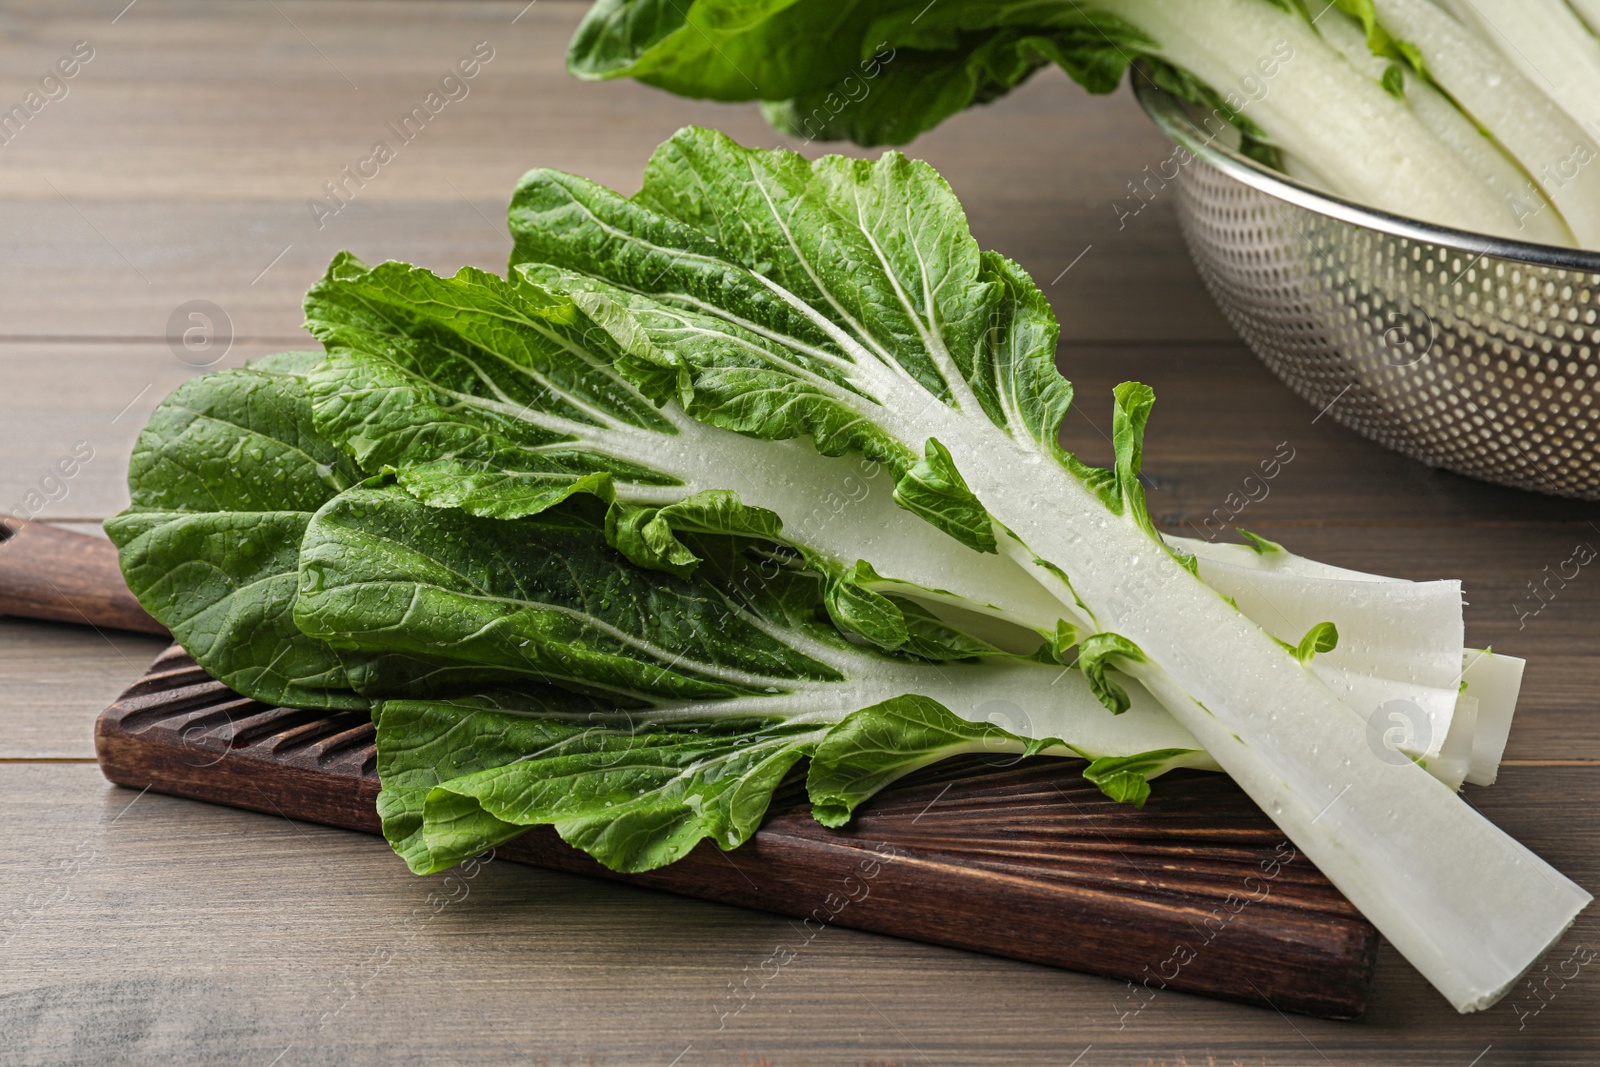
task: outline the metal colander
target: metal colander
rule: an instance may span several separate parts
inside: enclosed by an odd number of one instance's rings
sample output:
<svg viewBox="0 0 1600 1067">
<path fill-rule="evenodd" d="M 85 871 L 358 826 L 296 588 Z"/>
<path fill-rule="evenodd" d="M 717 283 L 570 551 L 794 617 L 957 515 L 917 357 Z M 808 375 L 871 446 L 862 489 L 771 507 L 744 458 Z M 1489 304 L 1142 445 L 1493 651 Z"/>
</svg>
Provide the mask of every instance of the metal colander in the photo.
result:
<svg viewBox="0 0 1600 1067">
<path fill-rule="evenodd" d="M 1177 99 L 1136 77 L 1136 96 L 1159 127 L 1196 158 L 1177 168 L 1181 229 L 1205 284 L 1236 331 L 1271 370 L 1318 409 L 1363 435 L 1423 462 L 1495 483 L 1586 500 L 1600 499 L 1600 254 L 1491 238 L 1405 219 L 1318 193 L 1215 142 Z"/>
</svg>

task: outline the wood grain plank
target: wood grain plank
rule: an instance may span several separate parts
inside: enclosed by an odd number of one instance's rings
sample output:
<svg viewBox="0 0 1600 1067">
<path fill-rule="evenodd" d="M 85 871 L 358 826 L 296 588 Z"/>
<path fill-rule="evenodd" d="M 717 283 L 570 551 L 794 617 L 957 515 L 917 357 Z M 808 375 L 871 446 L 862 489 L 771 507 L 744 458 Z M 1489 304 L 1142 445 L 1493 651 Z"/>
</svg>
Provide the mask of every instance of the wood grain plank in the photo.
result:
<svg viewBox="0 0 1600 1067">
<path fill-rule="evenodd" d="M 517 177 L 533 166 L 556 166 L 631 191 L 652 148 L 685 123 L 709 124 L 759 146 L 781 143 L 751 106 L 687 101 L 628 82 L 582 85 L 563 72 L 564 47 L 584 7 L 576 3 L 355 3 L 234 4 L 221 19 L 209 4 L 142 0 L 112 26 L 99 3 L 12 5 L 0 53 L 0 99 L 18 98 L 73 42 L 88 39 L 96 51 L 63 100 L 47 105 L 4 150 L 0 179 L 0 287 L 5 335 L 163 336 L 167 315 L 182 301 L 205 297 L 227 309 L 239 336 L 282 337 L 297 331 L 299 296 L 341 246 L 373 261 L 392 255 L 438 267 L 504 265 L 503 208 Z M 1124 226 L 1115 207 L 1130 196 L 1127 184 L 1172 151 L 1125 93 L 1093 99 L 1052 70 L 998 104 L 955 118 L 912 148 L 940 168 L 967 203 L 976 235 L 1048 282 L 1093 247 L 1049 292 L 1080 336 L 1100 338 L 1226 339 L 1233 333 L 1209 301 L 1180 244 L 1171 201 L 1159 199 Z M 404 146 L 385 131 L 481 40 L 495 52 L 468 89 Z M 396 157 L 319 228 L 306 203 L 383 138 L 395 142 Z M 836 147 L 792 145 L 814 155 Z M 255 279 L 286 246 L 283 260 Z"/>
<path fill-rule="evenodd" d="M 1385 953 L 1372 1009 L 1356 1023 L 1326 1023 L 1160 992 L 1140 1010 L 1125 986 L 1100 979 L 830 927 L 806 945 L 794 924 L 779 918 L 501 863 L 485 864 L 471 877 L 415 879 L 380 843 L 366 836 L 107 786 L 92 767 L 0 766 L 0 802 L 13 817 L 12 861 L 0 868 L 1 1029 L 21 1062 L 194 1061 L 379 1064 L 467 1063 L 724 1064 L 1067 1064 L 1091 1045 L 1083 1064 L 1465 1065 L 1493 1044 L 1483 1063 L 1588 1064 L 1599 1033 L 1600 983 L 1591 964 L 1533 1016 L 1527 995 L 1478 1016 L 1459 1017 L 1392 953 Z M 1474 799 L 1495 819 L 1591 888 L 1600 878 L 1596 832 L 1586 813 L 1600 781 L 1590 769 L 1518 770 Z M 1555 963 L 1597 936 L 1590 922 L 1558 946 Z M 768 962 L 780 946 L 796 955 L 782 966 Z M 729 994 L 749 979 L 743 1000 Z"/>
<path fill-rule="evenodd" d="M 97 711 L 142 674 L 153 658 L 170 642 L 158 638 L 109 630 L 98 632 L 87 627 L 0 617 L 0 760 L 35 759 L 94 759 L 93 718 Z"/>
<path fill-rule="evenodd" d="M 959 1063 L 1072 1062 L 1142 1064 L 1591 1063 L 1597 1036 L 1592 966 L 1536 1016 L 1455 1017 L 1392 953 L 1382 958 L 1376 1004 L 1360 1025 L 1322 1025 L 1170 994 L 1128 1019 L 1129 993 L 1100 980 L 834 929 L 805 948 L 736 1016 L 719 1019 L 729 993 L 796 936 L 783 920 L 563 876 L 489 865 L 464 900 L 420 924 L 432 889 L 366 838 L 160 798 L 104 787 L 93 768 L 0 764 L 0 797 L 13 817 L 12 862 L 0 867 L 0 1041 L 22 1062 L 201 1061 L 308 1063 L 540 1062 L 657 1063 Z M 99 52 L 71 93 L 0 153 L 0 335 L 146 339 L 121 361 L 66 345 L 0 349 L 0 508 L 89 428 L 115 458 L 181 367 L 119 420 L 125 438 L 99 430 L 166 359 L 166 319 L 180 302 L 205 297 L 226 307 L 238 338 L 272 338 L 256 350 L 295 346 L 299 296 L 336 247 L 430 264 L 501 266 L 500 208 L 517 173 L 552 164 L 631 189 L 648 149 L 683 121 L 710 122 L 754 143 L 772 143 L 751 109 L 682 102 L 634 85 L 576 86 L 559 73 L 560 50 L 580 5 L 541 0 L 504 35 L 523 0 L 497 4 L 323 4 L 231 5 L 222 21 L 210 5 L 144 0 L 113 24 L 120 2 L 8 3 L 0 41 L 0 100 L 16 99 L 73 40 L 92 38 Z M 1108 349 L 1072 370 L 1086 399 L 1125 377 L 1152 381 L 1163 395 L 1152 429 L 1152 501 L 1172 525 L 1201 521 L 1280 440 L 1313 442 L 1242 521 L 1329 561 L 1422 577 L 1467 570 L 1474 635 L 1516 624 L 1508 601 L 1593 514 L 1427 472 L 1319 420 L 1235 348 L 1220 367 L 1193 349 Z M 915 147 L 951 177 L 983 242 L 1017 258 L 1046 285 L 1072 340 L 1226 341 L 1232 334 L 1210 306 L 1183 253 L 1169 203 L 1159 200 L 1119 232 L 1113 208 L 1128 180 L 1167 151 L 1125 96 L 1092 101 L 1051 74 L 994 107 L 959 117 Z M 37 624 L 0 620 L 0 759 L 87 757 L 93 713 L 140 670 L 160 642 Z M 1534 658 L 1512 756 L 1591 757 L 1593 599 L 1575 582 L 1504 646 Z M 472 42 L 496 33 L 497 58 L 466 99 L 320 232 L 303 203 Z M 1473 801 L 1593 889 L 1596 882 L 1592 769 L 1516 768 Z M 121 456 L 44 517 L 94 520 L 121 507 Z M 1459 548 L 1461 524 L 1558 524 L 1513 542 L 1496 533 Z M 353 93 L 315 48 L 367 83 Z"/>
<path fill-rule="evenodd" d="M 236 343 L 213 367 L 199 368 L 179 359 L 163 341 L 134 344 L 0 344 L 0 427 L 0 513 L 49 521 L 99 521 L 127 505 L 126 471 L 135 440 L 158 402 L 181 383 L 209 370 L 240 365 L 249 358 L 291 348 L 316 346 L 308 338 L 296 344 Z M 62 476 L 60 462 L 75 459 L 72 475 Z"/>
<path fill-rule="evenodd" d="M 85 521 L 69 521 L 58 523 L 49 524 L 72 532 L 107 539 L 103 525 L 99 522 Z"/>
</svg>

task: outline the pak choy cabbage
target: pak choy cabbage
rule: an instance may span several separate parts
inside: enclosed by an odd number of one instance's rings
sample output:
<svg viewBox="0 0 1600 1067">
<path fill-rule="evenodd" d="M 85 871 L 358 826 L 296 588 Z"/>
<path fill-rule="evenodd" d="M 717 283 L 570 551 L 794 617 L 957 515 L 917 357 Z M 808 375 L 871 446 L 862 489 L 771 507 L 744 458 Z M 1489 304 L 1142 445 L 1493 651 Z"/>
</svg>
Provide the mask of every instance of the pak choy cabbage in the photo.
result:
<svg viewBox="0 0 1600 1067">
<path fill-rule="evenodd" d="M 1112 396 L 1115 461 L 1090 467 L 1057 442 L 1073 390 L 1054 368 L 1058 326 L 1041 292 L 1015 263 L 976 247 L 957 199 L 932 168 L 892 152 L 876 162 L 747 149 L 712 131 L 685 129 L 656 151 L 633 198 L 558 171 L 530 171 L 509 208 L 515 248 L 506 278 L 467 268 L 448 278 L 397 262 L 370 267 L 342 253 L 306 298 L 308 327 L 325 351 L 282 354 L 185 383 L 154 414 L 132 456 L 130 509 L 108 522 L 132 590 L 210 673 L 252 698 L 299 707 L 369 709 L 376 724 L 384 833 L 414 871 L 433 872 L 541 823 L 616 870 L 642 871 L 679 859 L 703 839 L 733 849 L 755 832 L 777 785 L 801 773 L 819 821 L 841 826 L 858 804 L 898 776 L 961 752 L 1081 755 L 1086 775 L 1113 798 L 1143 804 L 1159 774 L 1178 766 L 1225 770 L 1460 1011 L 1488 1006 L 1571 924 L 1590 896 L 1486 820 L 1455 794 L 1462 781 L 1492 782 L 1515 702 L 1521 661 L 1463 649 L 1459 582 L 1402 582 L 1316 564 L 1252 534 L 1244 546 L 1162 537 L 1149 517 L 1139 473 L 1152 391 L 1126 382 Z M 1418 728 L 1393 751 L 1372 742 L 1373 714 L 1397 704 L 1416 709 Z"/>
<path fill-rule="evenodd" d="M 807 140 L 849 139 L 863 145 L 904 144 L 966 108 L 1001 98 L 1045 66 L 1056 65 L 1090 93 L 1111 93 L 1127 71 L 1191 103 L 1206 138 L 1319 189 L 1400 215 L 1465 230 L 1541 243 L 1600 249 L 1600 105 L 1600 2 L 1584 0 L 938 0 L 597 0 L 570 43 L 568 70 L 584 80 L 630 77 L 687 97 L 757 101 L 778 131 Z"/>
</svg>

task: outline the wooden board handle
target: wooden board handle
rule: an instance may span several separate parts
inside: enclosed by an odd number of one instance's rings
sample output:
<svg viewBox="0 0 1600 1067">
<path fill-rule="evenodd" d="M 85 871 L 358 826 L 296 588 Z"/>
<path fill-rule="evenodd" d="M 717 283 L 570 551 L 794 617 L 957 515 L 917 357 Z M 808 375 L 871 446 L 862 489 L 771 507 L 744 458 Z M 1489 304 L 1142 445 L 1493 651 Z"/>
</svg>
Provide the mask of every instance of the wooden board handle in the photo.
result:
<svg viewBox="0 0 1600 1067">
<path fill-rule="evenodd" d="M 120 569 L 116 547 L 106 540 L 40 523 L 0 518 L 0 614 L 166 635 L 168 630 L 146 612 L 127 588 Z"/>
</svg>

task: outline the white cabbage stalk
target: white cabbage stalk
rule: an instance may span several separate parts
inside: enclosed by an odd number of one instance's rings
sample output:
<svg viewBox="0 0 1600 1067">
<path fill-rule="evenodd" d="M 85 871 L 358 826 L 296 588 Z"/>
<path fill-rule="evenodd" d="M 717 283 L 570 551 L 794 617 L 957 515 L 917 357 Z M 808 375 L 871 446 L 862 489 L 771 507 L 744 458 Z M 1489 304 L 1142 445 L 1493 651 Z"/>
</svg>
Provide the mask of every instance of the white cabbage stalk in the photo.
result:
<svg viewBox="0 0 1600 1067">
<path fill-rule="evenodd" d="M 874 563 L 888 581 L 877 588 L 913 599 L 1001 647 L 1030 652 L 1040 634 L 1049 634 L 1062 614 L 1060 602 L 1009 557 L 972 552 L 926 522 L 912 518 L 894 502 L 888 480 L 853 461 L 820 456 L 806 441 L 760 442 L 697 421 L 668 406 L 661 413 L 674 421 L 679 436 L 650 435 L 635 447 L 624 448 L 625 433 L 573 426 L 586 446 L 671 471 L 688 484 L 666 490 L 621 486 L 618 497 L 633 503 L 666 503 L 689 492 L 716 487 L 736 491 L 745 503 L 779 512 L 795 499 L 838 502 L 837 506 L 797 521 L 789 534 L 846 567 L 861 559 Z M 1470 743 L 1471 727 L 1453 725 L 1461 677 L 1463 634 L 1460 582 L 1413 583 L 1329 567 L 1279 550 L 1264 557 L 1249 547 L 1170 537 L 1169 542 L 1201 558 L 1201 576 L 1273 636 L 1292 645 L 1319 622 L 1333 621 L 1340 634 L 1338 647 L 1317 657 L 1312 667 L 1363 721 L 1391 701 L 1411 701 L 1427 716 L 1427 728 L 1401 740 L 1398 750 L 1421 761 L 1445 784 L 1459 788 L 1467 771 L 1436 760 L 1452 731 Z M 1002 627 L 982 628 L 969 611 L 1031 632 L 1021 638 Z M 1098 755 L 1129 755 L 1121 749 L 1084 748 Z M 523 412 L 530 420 L 549 417 Z"/>
<path fill-rule="evenodd" d="M 925 603 L 955 605 L 1044 635 L 1053 631 L 1061 609 L 1054 597 L 1008 559 L 968 550 L 931 525 L 911 517 L 893 501 L 892 477 L 869 464 L 822 457 L 808 441 L 759 441 L 693 420 L 674 404 L 660 410 L 677 431 L 671 436 L 633 430 L 610 419 L 598 427 L 561 419 L 541 411 L 521 410 L 518 417 L 547 429 L 563 431 L 586 449 L 671 473 L 683 484 L 667 487 L 620 485 L 617 499 L 636 505 L 666 505 L 707 489 L 733 490 L 745 504 L 779 513 L 792 512 L 794 499 L 819 502 L 811 513 L 786 521 L 786 537 L 844 567 L 862 559 L 880 568 L 892 583 L 882 591 L 914 596 Z"/>
<path fill-rule="evenodd" d="M 1243 610 L 1278 639 L 1291 642 L 1295 623 L 1308 611 L 1339 626 L 1340 646 L 1317 657 L 1312 667 L 1354 710 L 1372 715 L 1389 700 L 1410 699 L 1427 715 L 1429 746 L 1398 745 L 1400 752 L 1428 760 L 1427 769 L 1445 783 L 1493 784 L 1504 749 L 1519 691 L 1524 660 L 1463 647 L 1460 584 L 1455 581 L 1413 582 L 1337 567 L 1280 550 L 1259 552 L 1248 546 L 1167 535 L 1167 543 L 1198 558 L 1201 577 L 1216 590 L 1234 598 Z M 1252 613 L 1247 605 L 1270 594 L 1278 606 Z M 1463 767 L 1454 762 L 1464 751 L 1468 760 Z"/>
<path fill-rule="evenodd" d="M 1283 172 L 1309 188 L 1328 195 L 1336 196 L 1340 195 L 1326 177 L 1318 172 L 1315 167 L 1299 156 L 1280 149 L 1278 155 L 1278 160 Z"/>
<path fill-rule="evenodd" d="M 1265 91 L 1253 100 L 1241 94 L 1240 112 L 1268 132 L 1273 144 L 1309 163 L 1338 194 L 1389 211 L 1452 227 L 1514 237 L 1521 233 L 1514 211 L 1471 171 L 1406 107 L 1340 57 L 1304 19 L 1260 0 L 1097 0 L 1095 5 L 1137 26 L 1157 42 L 1156 55 L 1192 73 L 1225 97 L 1247 82 L 1265 82 Z M 1294 51 L 1274 77 L 1265 78 L 1256 64 L 1274 59 L 1285 41 Z"/>
<path fill-rule="evenodd" d="M 1591 32 L 1600 34 L 1600 0 L 1568 0 L 1571 6 L 1582 18 Z"/>
<path fill-rule="evenodd" d="M 1431 773 L 1442 781 L 1448 778 L 1464 781 L 1472 771 L 1472 758 L 1474 750 L 1478 709 L 1478 700 L 1463 693 L 1458 698 L 1449 733 L 1439 754 L 1427 764 Z M 1396 724 L 1396 728 L 1403 728 L 1402 724 Z"/>
<path fill-rule="evenodd" d="M 1477 710 L 1470 769 L 1467 781 L 1480 785 L 1494 784 L 1505 747 L 1525 665 L 1525 660 L 1488 651 L 1468 650 L 1462 675 L 1468 693 L 1477 700 Z"/>
<path fill-rule="evenodd" d="M 1593 137 L 1600 133 L 1600 42 L 1565 0 L 1442 0 L 1442 4 L 1464 24 L 1476 28 L 1483 39 L 1492 45 L 1534 85 L 1551 97 L 1569 116 Z"/>
<path fill-rule="evenodd" d="M 1575 237 L 1584 247 L 1600 248 L 1600 166 L 1600 146 L 1554 101 L 1474 32 L 1429 0 L 1374 0 L 1374 7 L 1384 27 L 1420 50 L 1429 74 L 1465 112 L 1490 131 L 1530 174 L 1558 208 Z"/>
<path fill-rule="evenodd" d="M 1458 110 L 1444 94 L 1408 66 L 1370 52 L 1364 31 L 1355 20 L 1336 10 L 1325 10 L 1315 22 L 1318 31 L 1347 61 L 1378 84 L 1392 70 L 1402 79 L 1405 102 L 1415 116 L 1504 202 L 1511 205 L 1519 220 L 1523 240 L 1568 247 L 1576 242 L 1559 213 L 1525 172 L 1501 150 L 1494 140 Z M 1285 168 L 1292 176 L 1302 161 L 1285 159 Z"/>
<path fill-rule="evenodd" d="M 1069 562 L 1068 582 L 1042 566 L 1036 573 L 1064 603 L 1088 606 L 1076 615 L 1087 630 L 1117 633 L 1144 651 L 1144 660 L 1125 667 L 1189 729 L 1208 752 L 1417 969 L 1463 1013 L 1495 1003 L 1566 930 L 1592 897 L 1412 763 L 1395 764 L 1375 754 L 1363 724 L 1314 673 L 1285 653 L 1264 631 L 1164 552 L 1132 518 L 1108 516 L 1104 504 L 1064 471 L 1038 464 L 1038 454 L 995 428 L 946 408 L 923 416 L 993 516 L 1002 549 L 1026 567 L 1038 559 Z M 1030 492 L 1019 491 L 1019 482 L 1036 481 Z"/>
</svg>

